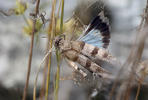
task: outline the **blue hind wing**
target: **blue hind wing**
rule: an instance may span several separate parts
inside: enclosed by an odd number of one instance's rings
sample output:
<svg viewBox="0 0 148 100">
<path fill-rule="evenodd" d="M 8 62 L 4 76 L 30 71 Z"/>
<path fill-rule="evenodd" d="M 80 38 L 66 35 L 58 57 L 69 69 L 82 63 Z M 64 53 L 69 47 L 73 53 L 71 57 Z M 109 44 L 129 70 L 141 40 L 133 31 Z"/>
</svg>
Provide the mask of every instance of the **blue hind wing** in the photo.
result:
<svg viewBox="0 0 148 100">
<path fill-rule="evenodd" d="M 101 36 L 99 36 L 100 34 L 97 34 L 100 32 L 97 30 L 91 30 L 88 34 L 81 38 L 80 41 L 82 41 L 88 44 L 89 44 L 99 47 L 99 48 L 103 46 L 101 45 L 103 45 L 101 40 Z M 97 36 L 97 35 L 98 35 L 98 36 Z"/>
<path fill-rule="evenodd" d="M 109 44 L 110 40 L 110 31 L 108 21 L 104 16 L 103 14 L 102 16 L 102 11 L 98 16 L 94 18 L 90 24 L 88 26 L 82 35 L 78 40 L 80 41 L 84 41 L 86 43 L 96 46 L 100 48 L 107 48 Z"/>
</svg>

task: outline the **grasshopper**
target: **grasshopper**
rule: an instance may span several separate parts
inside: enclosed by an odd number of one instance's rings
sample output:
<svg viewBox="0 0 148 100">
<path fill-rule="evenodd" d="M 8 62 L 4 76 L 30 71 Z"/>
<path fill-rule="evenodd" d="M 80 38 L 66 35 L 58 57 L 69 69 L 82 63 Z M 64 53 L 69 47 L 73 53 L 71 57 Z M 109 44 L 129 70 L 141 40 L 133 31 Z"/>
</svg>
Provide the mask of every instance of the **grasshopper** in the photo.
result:
<svg viewBox="0 0 148 100">
<path fill-rule="evenodd" d="M 102 62 L 105 63 L 109 63 L 109 60 L 113 58 L 112 57 L 108 52 L 107 50 L 110 40 L 110 29 L 109 25 L 108 20 L 105 16 L 104 18 L 104 12 L 102 12 L 97 16 L 95 17 L 82 34 L 79 38 L 75 41 L 66 40 L 64 35 L 55 37 L 54 44 L 55 48 L 59 50 L 62 55 L 69 60 L 73 62 L 76 62 L 92 73 L 95 73 L 100 76 L 103 77 L 109 76 L 111 73 L 107 70 L 103 68 Z M 80 71 L 80 70 L 78 67 L 77 69 Z"/>
</svg>

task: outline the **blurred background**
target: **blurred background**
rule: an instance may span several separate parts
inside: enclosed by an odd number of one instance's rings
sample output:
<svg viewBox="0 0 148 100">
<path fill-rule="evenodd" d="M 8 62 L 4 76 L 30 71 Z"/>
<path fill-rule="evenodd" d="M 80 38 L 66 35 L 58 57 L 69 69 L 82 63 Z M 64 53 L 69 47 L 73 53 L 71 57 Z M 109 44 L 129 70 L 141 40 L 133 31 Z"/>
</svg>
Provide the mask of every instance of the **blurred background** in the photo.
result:
<svg viewBox="0 0 148 100">
<path fill-rule="evenodd" d="M 136 36 L 136 30 L 141 20 L 141 15 L 143 11 L 146 4 L 146 0 L 106 0 L 103 4 L 98 0 L 65 0 L 64 17 L 64 21 L 70 19 L 74 13 L 75 13 L 80 20 L 86 25 L 98 14 L 101 5 L 105 5 L 105 15 L 109 18 L 111 27 L 111 42 L 109 47 L 109 51 L 119 60 L 124 63 L 130 52 L 131 47 L 135 40 Z M 0 100 L 20 100 L 22 96 L 23 89 L 25 84 L 27 71 L 28 61 L 30 42 L 30 37 L 23 32 L 23 28 L 26 24 L 24 20 L 23 16 L 17 16 L 13 15 L 9 16 L 6 16 L 0 13 Z M 35 39 L 32 64 L 30 80 L 27 98 L 27 100 L 32 100 L 33 88 L 35 77 L 40 63 L 45 55 L 46 43 L 47 39 L 42 37 L 46 37 L 46 33 L 41 31 L 42 34 L 35 38 Z M 76 85 L 72 80 L 63 80 L 65 81 L 60 81 L 59 100 L 87 100 L 88 94 L 84 92 L 88 89 L 85 87 Z M 7 11 L 11 8 L 15 7 L 17 1 L 13 0 L 0 0 L 0 10 Z M 41 12 L 46 12 L 45 18 L 49 18 L 51 10 L 51 0 L 41 0 Z M 64 61 L 61 68 L 61 76 L 66 76 L 71 74 L 72 70 Z M 25 0 L 28 4 L 28 9 L 25 13 L 26 18 L 30 17 L 29 13 L 33 11 L 35 4 L 34 5 L 35 0 Z M 38 90 L 41 85 L 43 78 L 43 68 L 42 68 L 39 75 L 38 82 Z M 148 47 L 146 44 L 142 58 L 143 59 L 148 58 Z M 56 63 L 55 58 L 53 53 L 52 59 L 53 58 L 52 66 L 56 66 L 55 63 Z M 54 76 L 51 76 L 51 83 L 53 85 L 52 80 L 54 80 Z M 144 97 L 144 98 L 139 100 L 148 100 L 148 97 Z M 45 31 L 48 25 L 48 21 L 44 28 Z M 148 93 L 147 88 L 142 92 Z M 53 67 L 52 72 L 56 71 Z M 52 88 L 50 91 L 52 92 Z M 104 99 L 99 99 L 102 100 Z"/>
</svg>

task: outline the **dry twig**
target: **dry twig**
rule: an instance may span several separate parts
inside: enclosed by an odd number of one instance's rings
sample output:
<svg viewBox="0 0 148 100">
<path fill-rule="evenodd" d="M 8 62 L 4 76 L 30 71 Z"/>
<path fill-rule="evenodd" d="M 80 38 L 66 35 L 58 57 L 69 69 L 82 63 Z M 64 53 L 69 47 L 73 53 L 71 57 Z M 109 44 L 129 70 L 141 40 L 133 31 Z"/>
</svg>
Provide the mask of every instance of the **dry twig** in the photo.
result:
<svg viewBox="0 0 148 100">
<path fill-rule="evenodd" d="M 35 14 L 33 21 L 33 25 L 31 37 L 31 42 L 29 54 L 28 68 L 27 73 L 27 77 L 24 89 L 23 96 L 22 100 L 26 100 L 27 91 L 29 83 L 30 74 L 31 70 L 32 57 L 33 49 L 34 39 L 34 35 L 36 31 L 35 27 L 36 25 L 36 19 L 39 12 L 39 8 L 40 0 L 37 0 L 35 12 L 34 16 Z"/>
</svg>

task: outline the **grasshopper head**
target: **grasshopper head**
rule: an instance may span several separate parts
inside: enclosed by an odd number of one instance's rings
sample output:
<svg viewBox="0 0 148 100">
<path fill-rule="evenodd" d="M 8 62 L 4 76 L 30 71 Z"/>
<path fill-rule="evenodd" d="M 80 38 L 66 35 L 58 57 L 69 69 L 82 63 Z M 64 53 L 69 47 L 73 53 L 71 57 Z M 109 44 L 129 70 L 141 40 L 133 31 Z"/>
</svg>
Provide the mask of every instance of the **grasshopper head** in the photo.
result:
<svg viewBox="0 0 148 100">
<path fill-rule="evenodd" d="M 62 45 L 64 40 L 65 40 L 65 35 L 61 35 L 56 37 L 55 36 L 54 43 L 55 48 L 60 49 L 61 45 Z"/>
</svg>

